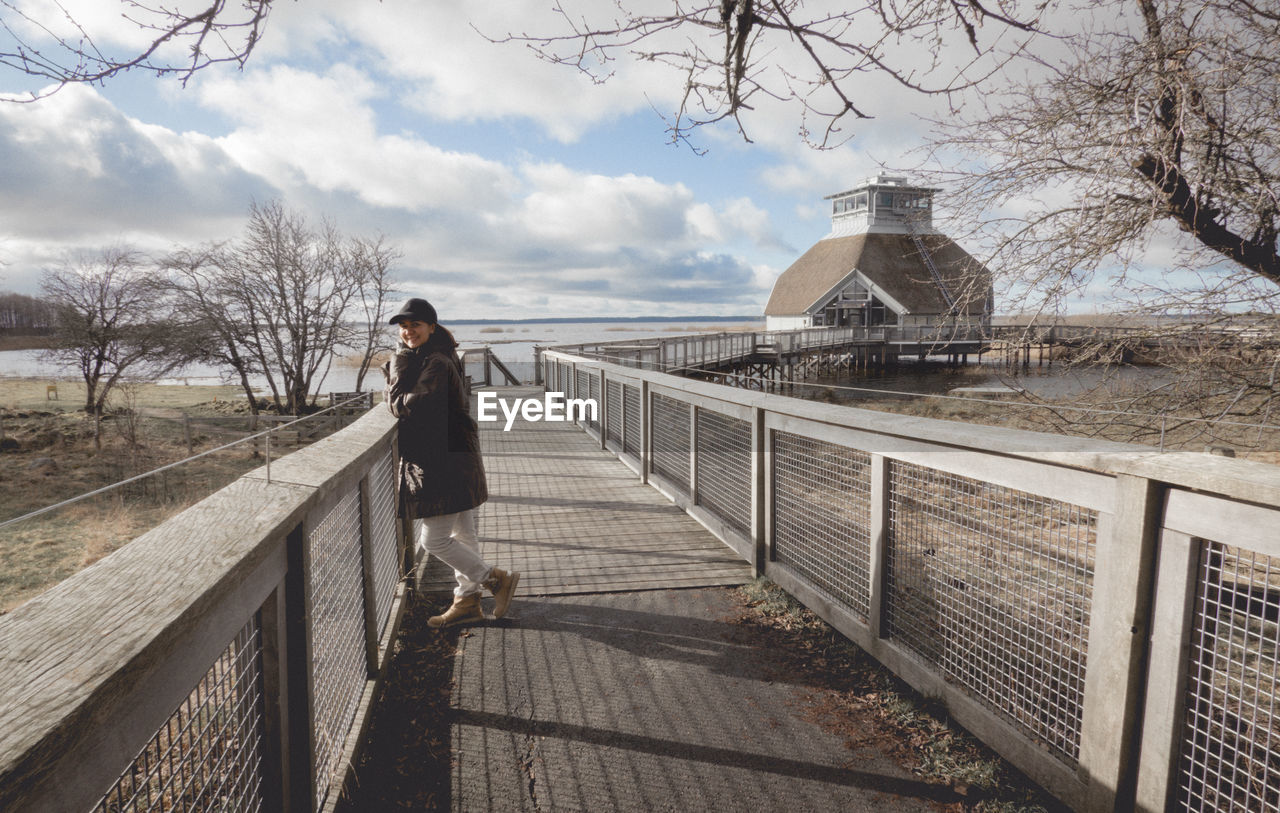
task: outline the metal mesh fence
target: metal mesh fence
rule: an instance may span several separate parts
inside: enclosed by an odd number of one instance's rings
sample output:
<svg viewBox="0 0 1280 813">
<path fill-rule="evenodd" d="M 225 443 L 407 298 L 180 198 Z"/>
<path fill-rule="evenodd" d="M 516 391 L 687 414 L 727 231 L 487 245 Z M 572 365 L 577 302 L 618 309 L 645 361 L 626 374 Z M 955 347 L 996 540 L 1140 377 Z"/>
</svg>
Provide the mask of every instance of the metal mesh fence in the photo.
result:
<svg viewBox="0 0 1280 813">
<path fill-rule="evenodd" d="M 1268 556 L 1215 543 L 1202 543 L 1185 705 L 1185 727 L 1182 740 L 1175 808 L 1188 811 L 1280 811 L 1280 711 L 1277 707 L 1277 682 L 1280 675 L 1280 563 Z"/>
<path fill-rule="evenodd" d="M 1074 766 L 1078 758 L 1096 531 L 1096 514 L 1088 509 L 908 463 L 891 461 L 889 471 L 890 523 L 887 556 L 887 622 L 892 637 L 941 669 L 945 676 L 1045 746 L 1056 757 Z"/>
<path fill-rule="evenodd" d="M 620 382 L 609 381 L 606 386 L 607 394 L 606 427 L 607 439 L 616 442 L 621 442 L 622 436 L 622 386 Z"/>
<path fill-rule="evenodd" d="M 623 390 L 624 411 L 623 416 L 623 448 L 625 452 L 638 458 L 641 454 L 641 408 L 640 387 L 624 385 Z"/>
<path fill-rule="evenodd" d="M 776 560 L 789 566 L 821 591 L 839 600 L 866 624 L 870 611 L 869 540 L 870 508 L 870 455 L 857 450 L 786 432 L 774 432 L 772 442 L 774 512 L 774 553 Z"/>
<path fill-rule="evenodd" d="M 95 808 L 97 812 L 182 810 L 187 811 L 254 811 L 263 809 L 263 715 L 260 623 L 256 615 L 235 637 L 190 694 L 174 712 Z"/>
<path fill-rule="evenodd" d="M 315 751 L 318 805 L 323 802 L 331 781 L 341 768 L 339 761 L 343 744 L 356 711 L 366 675 L 365 659 L 359 492 L 352 488 L 308 535 L 311 554 L 312 639 L 314 682 Z"/>
<path fill-rule="evenodd" d="M 374 602 L 379 638 L 384 634 L 391 617 L 390 611 L 401 574 L 397 532 L 397 488 L 394 456 L 390 450 L 373 467 L 369 475 L 370 525 L 370 538 L 374 591 Z"/>
<path fill-rule="evenodd" d="M 574 397 L 574 379 L 572 367 L 567 363 L 563 362 L 559 364 L 558 386 L 567 398 Z"/>
<path fill-rule="evenodd" d="M 749 538 L 751 534 L 752 503 L 751 497 L 752 445 L 751 423 L 703 409 L 697 412 L 697 490 L 699 503 L 735 530 Z"/>
<path fill-rule="evenodd" d="M 652 397 L 652 470 L 680 488 L 687 495 L 690 485 L 690 405 L 656 393 Z"/>
<path fill-rule="evenodd" d="M 585 369 L 576 370 L 574 393 L 571 397 L 582 399 L 589 397 L 590 387 L 588 382 L 589 374 Z M 588 421 L 583 421 L 583 425 L 589 425 Z"/>
<path fill-rule="evenodd" d="M 586 422 L 589 427 L 596 431 L 600 431 L 599 416 L 599 406 L 601 399 L 601 377 L 599 373 L 588 374 L 588 396 L 597 406 L 596 410 L 588 409 L 586 410 L 587 417 Z"/>
</svg>

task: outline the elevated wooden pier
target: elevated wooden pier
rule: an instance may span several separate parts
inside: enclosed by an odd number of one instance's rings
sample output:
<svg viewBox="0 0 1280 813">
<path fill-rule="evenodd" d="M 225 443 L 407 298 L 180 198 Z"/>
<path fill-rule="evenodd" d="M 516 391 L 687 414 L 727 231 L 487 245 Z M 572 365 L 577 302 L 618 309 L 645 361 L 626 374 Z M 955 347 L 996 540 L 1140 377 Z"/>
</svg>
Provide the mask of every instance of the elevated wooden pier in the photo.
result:
<svg viewBox="0 0 1280 813">
<path fill-rule="evenodd" d="M 607 362 L 690 377 L 750 389 L 774 391 L 812 375 L 887 369 L 896 365 L 901 358 L 946 357 L 951 363 L 962 364 L 988 350 L 988 339 L 980 326 L 892 326 L 821 328 L 781 331 L 722 333 L 660 338 L 649 341 L 602 342 L 542 348 Z M 535 382 L 543 383 L 540 370 Z"/>
</svg>

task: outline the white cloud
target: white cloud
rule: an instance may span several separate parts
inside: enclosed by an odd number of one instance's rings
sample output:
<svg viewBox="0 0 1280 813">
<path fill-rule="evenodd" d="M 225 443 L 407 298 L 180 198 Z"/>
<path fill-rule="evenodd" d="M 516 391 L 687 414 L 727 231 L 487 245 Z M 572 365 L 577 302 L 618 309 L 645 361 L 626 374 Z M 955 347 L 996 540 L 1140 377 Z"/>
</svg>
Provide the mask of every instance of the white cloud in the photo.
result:
<svg viewBox="0 0 1280 813">
<path fill-rule="evenodd" d="M 170 234 L 202 233 L 210 220 L 225 216 L 230 208 L 242 211 L 249 196 L 270 191 L 261 181 L 245 173 L 211 138 L 195 133 L 180 134 L 127 117 L 93 89 L 77 85 L 33 105 L 0 105 L 0 152 L 7 157 L 0 167 L 0 204 L 5 212 L 4 227 L 25 236 L 41 235 L 58 239 L 73 234 L 114 235 L 129 230 L 147 231 L 161 224 Z"/>
<path fill-rule="evenodd" d="M 630 174 L 614 177 L 576 172 L 562 165 L 525 165 L 523 174 L 530 188 L 514 215 L 514 224 L 539 242 L 571 244 L 581 249 L 594 250 L 617 244 L 666 243 L 686 243 L 692 232 L 686 211 L 694 204 L 692 192 L 682 185 L 666 185 L 649 178 Z"/>
<path fill-rule="evenodd" d="M 296 48 L 316 48 L 321 40 L 332 50 L 360 51 L 370 66 L 394 80 L 400 103 L 438 119 L 459 122 L 522 120 L 532 122 L 558 141 L 575 142 L 593 124 L 648 107 L 655 94 L 661 107 L 669 105 L 672 93 L 654 78 L 667 72 L 651 63 L 622 63 L 610 66 L 617 71 L 605 84 L 598 84 L 571 67 L 540 61 L 525 44 L 492 42 L 511 33 L 561 31 L 565 27 L 549 6 L 539 0 L 493 3 L 423 3 L 389 0 L 375 4 L 331 1 L 282 6 L 273 12 L 273 23 Z"/>
<path fill-rule="evenodd" d="M 414 210 L 467 205 L 491 195 L 511 182 L 510 174 L 499 163 L 476 156 L 442 150 L 417 137 L 380 133 L 373 102 L 382 96 L 378 85 L 363 72 L 346 65 L 335 65 L 322 76 L 279 64 L 267 70 L 250 71 L 242 76 L 217 78 L 200 86 L 201 101 L 238 124 L 237 128 L 218 142 L 246 168 L 285 190 L 299 191 L 308 186 L 326 192 L 349 192 L 368 205 Z"/>
<path fill-rule="evenodd" d="M 427 290 L 458 318 L 466 316 L 526 316 L 533 305 L 547 315 L 686 312 L 753 312 L 768 294 L 759 263 L 747 259 L 752 246 L 776 241 L 768 212 L 744 196 L 725 201 L 701 197 L 685 183 L 660 181 L 622 153 L 588 170 L 536 154 L 536 147 L 517 141 L 502 153 L 440 148 L 429 134 L 453 121 L 531 121 L 560 140 L 589 137 L 592 124 L 644 105 L 640 73 L 631 72 L 601 89 L 587 85 L 570 69 L 539 63 L 519 46 L 492 46 L 466 28 L 467 13 L 406 3 L 354 4 L 319 1 L 278 8 L 263 45 L 245 72 L 218 71 L 200 75 L 181 103 L 197 102 L 209 115 L 191 128 L 148 123 L 122 113 L 106 91 L 74 86 L 33 106 L 0 106 L 0 203 L 5 232 L 0 234 L 0 259 L 9 261 L 4 285 L 56 261 L 65 251 L 127 241 L 158 253 L 179 244 L 231 238 L 240 233 L 249 201 L 277 197 L 311 217 L 329 216 L 347 233 L 382 233 L 403 251 L 402 271 L 408 290 Z M 525 4 L 501 11 L 477 6 L 477 20 L 520 30 L 534 6 Z M 429 115 L 405 113 L 405 98 L 425 102 Z"/>
<path fill-rule="evenodd" d="M 161 254 L 179 243 L 195 243 L 226 237 L 240 226 L 249 199 L 272 197 L 274 189 L 244 171 L 211 138 L 195 133 L 178 133 L 125 116 L 93 88 L 70 87 L 36 104 L 0 106 L 0 204 L 0 255 L 6 287 L 33 293 L 39 271 L 57 264 L 70 251 L 124 243 Z"/>
</svg>

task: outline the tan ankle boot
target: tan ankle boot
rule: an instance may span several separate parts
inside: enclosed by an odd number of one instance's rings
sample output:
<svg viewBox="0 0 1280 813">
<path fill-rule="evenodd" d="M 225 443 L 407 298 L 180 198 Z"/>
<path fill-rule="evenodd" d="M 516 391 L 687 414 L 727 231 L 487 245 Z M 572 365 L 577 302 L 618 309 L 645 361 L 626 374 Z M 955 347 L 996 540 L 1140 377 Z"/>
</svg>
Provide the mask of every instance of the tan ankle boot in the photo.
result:
<svg viewBox="0 0 1280 813">
<path fill-rule="evenodd" d="M 433 616 L 428 619 L 429 626 L 433 628 L 440 628 L 484 620 L 479 594 L 472 594 L 462 597 L 455 597 L 451 606 L 441 615 Z"/>
<path fill-rule="evenodd" d="M 493 594 L 495 600 L 493 617 L 498 620 L 505 615 L 508 609 L 520 576 L 519 572 L 508 572 L 496 567 L 491 570 L 490 576 L 482 585 Z"/>
</svg>

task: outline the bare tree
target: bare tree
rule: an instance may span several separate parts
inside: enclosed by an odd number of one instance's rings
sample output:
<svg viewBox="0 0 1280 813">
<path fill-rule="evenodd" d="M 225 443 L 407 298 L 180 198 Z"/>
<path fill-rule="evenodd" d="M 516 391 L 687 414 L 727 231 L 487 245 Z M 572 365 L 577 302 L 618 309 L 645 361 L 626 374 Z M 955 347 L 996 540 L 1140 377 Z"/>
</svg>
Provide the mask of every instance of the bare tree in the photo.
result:
<svg viewBox="0 0 1280 813">
<path fill-rule="evenodd" d="M 348 265 L 342 261 L 339 236 L 328 223 L 317 233 L 300 214 L 275 201 L 251 206 L 249 223 L 243 237 L 230 247 L 224 259 L 227 289 L 238 308 L 243 334 L 241 339 L 258 368 L 264 372 L 277 407 L 296 415 L 307 405 L 315 375 L 329 364 L 337 347 L 347 342 L 348 330 L 344 317 L 356 291 Z"/>
<path fill-rule="evenodd" d="M 1067 56 L 1056 62 L 1039 62 L 1036 75 L 999 93 L 987 92 L 980 107 L 960 121 L 942 122 L 941 146 L 966 160 L 985 159 L 946 178 L 968 211 L 987 213 L 999 266 L 1036 271 L 1031 280 L 1051 293 L 1079 290 L 1100 268 L 1129 269 L 1161 225 L 1177 228 L 1192 238 L 1170 269 L 1204 269 L 1225 258 L 1250 275 L 1280 283 L 1277 235 L 1280 230 L 1280 14 L 1243 0 L 1208 2 L 1136 0 L 1131 4 L 1110 4 L 1118 14 L 1111 27 L 1066 38 Z M 1028 207 L 1006 218 L 989 217 L 1011 203 Z"/>
<path fill-rule="evenodd" d="M 174 327 L 165 310 L 162 280 L 154 268 L 146 264 L 140 253 L 126 248 L 107 248 L 94 255 L 81 256 L 59 269 L 46 272 L 41 278 L 41 290 L 55 312 L 54 348 L 48 351 L 55 359 L 75 364 L 86 385 L 85 411 L 99 423 L 111 391 L 126 375 L 137 378 L 156 378 L 184 364 L 188 359 L 172 351 Z M 100 441 L 100 431 L 94 435 Z"/>
<path fill-rule="evenodd" d="M 664 64 L 675 70 L 683 87 L 682 98 L 668 125 L 673 140 L 685 141 L 695 127 L 731 119 L 745 139 L 750 140 L 744 116 L 765 99 L 798 104 L 802 139 L 816 147 L 833 147 L 847 140 L 846 123 L 874 115 L 858 97 L 868 77 L 885 77 L 908 93 L 953 95 L 984 81 L 1024 43 L 1008 34 L 1033 32 L 1046 3 L 999 0 L 990 3 L 918 0 L 903 3 L 807 4 L 801 0 L 720 0 L 690 4 L 674 0 L 666 13 L 648 14 L 629 10 L 624 0 L 615 0 L 612 16 L 605 20 L 597 5 L 579 14 L 558 1 L 552 8 L 560 21 L 557 32 L 509 34 L 495 41 L 526 43 L 541 59 L 578 68 L 600 83 L 609 78 L 620 56 Z"/>
<path fill-rule="evenodd" d="M 1101 405 L 1120 403 L 1162 418 L 1151 431 L 1168 430 L 1173 420 L 1191 417 L 1185 431 L 1210 437 L 1209 421 L 1252 421 L 1270 416 L 1280 347 L 1280 251 L 1280 15 L 1273 6 L 1242 0 L 1134 0 L 1095 6 L 1105 23 L 1058 39 L 1055 57 L 1030 64 L 1024 78 L 996 93 L 992 88 L 963 118 L 940 122 L 939 155 L 946 164 L 962 162 L 963 170 L 942 170 L 936 180 L 963 204 L 948 208 L 972 216 L 970 242 L 989 245 L 988 265 L 1003 275 L 1007 296 L 1046 321 L 1080 294 L 1105 290 L 1112 310 L 1129 312 L 1131 323 L 1142 328 L 1120 342 L 1110 337 L 1083 351 L 1084 359 L 1144 358 L 1163 368 L 1151 386 L 1121 395 L 1098 393 Z M 1128 419 L 1113 415 L 1099 419 L 1099 426 Z"/>
<path fill-rule="evenodd" d="M 372 357 L 385 344 L 384 318 L 391 289 L 392 265 L 400 254 L 382 238 L 345 238 L 331 223 L 314 230 L 303 216 L 276 202 L 251 206 L 249 222 L 241 238 L 227 243 L 175 250 L 165 261 L 172 301 L 198 346 L 192 350 L 196 358 L 233 372 L 256 413 L 255 384 L 264 379 L 277 409 L 296 415 L 314 401 L 315 393 L 337 355 L 345 348 L 362 352 L 357 388 L 361 387 Z"/>
<path fill-rule="evenodd" d="M 122 17 L 147 34 L 147 42 L 135 50 L 115 54 L 101 44 L 98 34 L 88 30 L 57 1 L 40 6 L 14 0 L 0 0 L 0 65 L 55 83 L 50 90 L 31 93 L 25 100 L 37 100 L 69 84 L 103 82 L 127 71 L 139 70 L 161 75 L 175 75 L 185 84 L 195 72 L 214 64 L 230 62 L 243 66 L 260 39 L 271 8 L 271 0 L 208 0 L 206 5 L 187 11 L 168 5 L 137 0 L 117 0 Z"/>
<path fill-rule="evenodd" d="M 357 344 L 356 348 L 361 354 L 355 389 L 362 392 L 365 377 L 377 352 L 393 348 L 385 321 L 389 309 L 388 300 L 393 291 L 394 280 L 391 269 L 394 262 L 402 256 L 399 250 L 387 245 L 382 235 L 372 238 L 355 237 L 349 240 L 344 248 L 345 261 L 349 264 L 352 277 L 356 282 L 358 293 L 352 315 L 360 320 L 355 328 Z"/>
<path fill-rule="evenodd" d="M 256 416 L 259 410 L 251 377 L 262 372 L 242 342 L 246 318 L 234 293 L 237 289 L 224 272 L 225 246 L 217 244 L 196 248 L 180 248 L 164 260 L 164 267 L 169 273 L 169 289 L 175 308 L 175 314 L 184 327 L 182 334 L 198 344 L 188 352 L 194 359 L 231 371 L 245 393 L 252 414 Z"/>
</svg>

